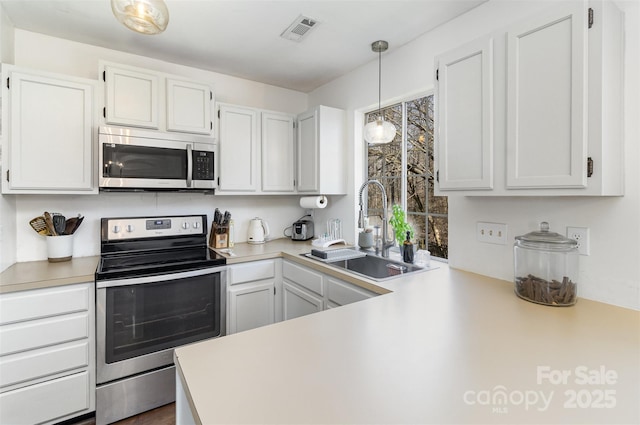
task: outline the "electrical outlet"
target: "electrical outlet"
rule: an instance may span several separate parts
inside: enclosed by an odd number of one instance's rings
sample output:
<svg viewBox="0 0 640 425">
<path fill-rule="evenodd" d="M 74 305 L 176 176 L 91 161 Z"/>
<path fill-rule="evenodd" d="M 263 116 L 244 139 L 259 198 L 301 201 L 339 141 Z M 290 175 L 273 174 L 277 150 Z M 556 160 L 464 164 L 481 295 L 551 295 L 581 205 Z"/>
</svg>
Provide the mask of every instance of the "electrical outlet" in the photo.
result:
<svg viewBox="0 0 640 425">
<path fill-rule="evenodd" d="M 586 256 L 590 255 L 589 240 L 589 228 L 583 227 L 567 227 L 567 237 L 576 240 L 578 243 L 577 247 L 580 255 L 584 255 Z"/>
<path fill-rule="evenodd" d="M 476 231 L 477 240 L 481 242 L 488 243 L 504 245 L 508 244 L 507 243 L 507 225 L 499 223 L 477 222 Z"/>
</svg>

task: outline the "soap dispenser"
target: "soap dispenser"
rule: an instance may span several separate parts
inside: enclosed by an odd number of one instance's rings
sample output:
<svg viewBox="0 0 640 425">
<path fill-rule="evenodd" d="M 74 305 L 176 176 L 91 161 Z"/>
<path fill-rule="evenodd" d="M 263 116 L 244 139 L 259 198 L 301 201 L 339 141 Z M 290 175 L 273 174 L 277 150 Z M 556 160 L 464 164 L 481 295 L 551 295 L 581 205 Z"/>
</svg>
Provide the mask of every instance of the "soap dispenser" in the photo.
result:
<svg viewBox="0 0 640 425">
<path fill-rule="evenodd" d="M 410 231 L 406 231 L 406 239 L 403 244 L 403 261 L 406 263 L 413 263 L 414 261 L 414 254 L 413 245 L 410 239 Z"/>
</svg>

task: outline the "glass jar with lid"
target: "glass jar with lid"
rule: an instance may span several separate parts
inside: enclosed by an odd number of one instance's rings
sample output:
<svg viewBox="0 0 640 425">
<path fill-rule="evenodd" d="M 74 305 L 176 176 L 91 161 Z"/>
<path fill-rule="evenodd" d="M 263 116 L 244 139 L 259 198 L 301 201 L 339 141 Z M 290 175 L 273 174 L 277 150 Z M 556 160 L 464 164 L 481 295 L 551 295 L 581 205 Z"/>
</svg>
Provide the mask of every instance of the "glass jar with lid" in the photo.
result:
<svg viewBox="0 0 640 425">
<path fill-rule="evenodd" d="M 529 301 L 546 305 L 559 306 L 569 306 L 575 304 L 577 300 L 577 284 L 579 264 L 578 242 L 551 231 L 547 222 L 540 222 L 540 231 L 534 231 L 521 236 L 517 236 L 514 247 L 515 292 L 519 297 Z"/>
</svg>

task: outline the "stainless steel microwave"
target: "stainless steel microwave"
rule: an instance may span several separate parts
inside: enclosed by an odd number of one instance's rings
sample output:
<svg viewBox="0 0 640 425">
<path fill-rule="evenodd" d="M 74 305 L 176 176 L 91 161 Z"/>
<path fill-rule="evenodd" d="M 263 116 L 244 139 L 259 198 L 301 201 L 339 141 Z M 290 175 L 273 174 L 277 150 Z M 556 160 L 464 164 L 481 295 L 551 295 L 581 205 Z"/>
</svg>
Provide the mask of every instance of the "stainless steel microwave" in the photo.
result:
<svg viewBox="0 0 640 425">
<path fill-rule="evenodd" d="M 182 134 L 174 134 L 114 127 L 99 127 L 99 163 L 100 169 L 99 186 L 101 190 L 146 191 L 191 191 L 212 192 L 217 187 L 215 170 L 217 149 L 216 139 Z"/>
</svg>

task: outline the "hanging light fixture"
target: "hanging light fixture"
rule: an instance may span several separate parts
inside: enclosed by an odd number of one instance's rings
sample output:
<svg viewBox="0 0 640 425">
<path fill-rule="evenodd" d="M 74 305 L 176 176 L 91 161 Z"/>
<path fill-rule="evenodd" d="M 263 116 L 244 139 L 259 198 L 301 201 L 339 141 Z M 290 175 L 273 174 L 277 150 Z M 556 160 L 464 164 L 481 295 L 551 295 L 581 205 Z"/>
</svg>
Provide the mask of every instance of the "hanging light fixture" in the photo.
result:
<svg viewBox="0 0 640 425">
<path fill-rule="evenodd" d="M 388 49 L 388 42 L 380 40 L 372 43 L 371 47 L 373 51 L 379 53 L 379 101 L 378 116 L 376 120 L 365 125 L 364 130 L 364 138 L 367 143 L 372 144 L 383 144 L 391 142 L 395 138 L 396 132 L 395 126 L 389 122 L 384 120 L 381 113 L 381 53 Z"/>
<path fill-rule="evenodd" d="M 139 33 L 149 35 L 157 34 L 163 32 L 167 27 L 169 20 L 169 13 L 166 5 L 163 0 L 111 0 L 111 4 L 112 10 L 117 20 L 130 29 Z"/>
</svg>

